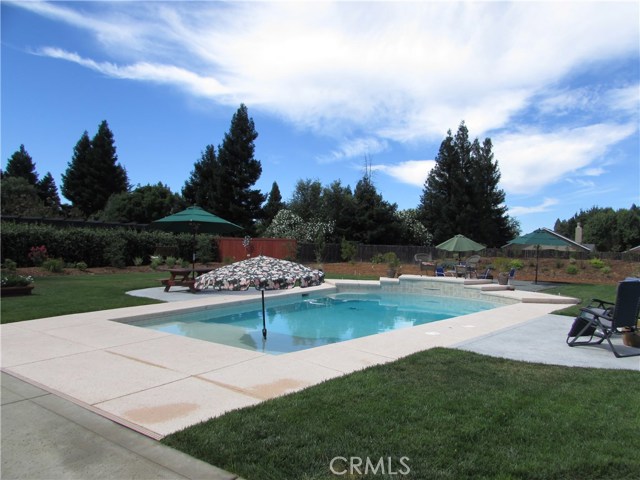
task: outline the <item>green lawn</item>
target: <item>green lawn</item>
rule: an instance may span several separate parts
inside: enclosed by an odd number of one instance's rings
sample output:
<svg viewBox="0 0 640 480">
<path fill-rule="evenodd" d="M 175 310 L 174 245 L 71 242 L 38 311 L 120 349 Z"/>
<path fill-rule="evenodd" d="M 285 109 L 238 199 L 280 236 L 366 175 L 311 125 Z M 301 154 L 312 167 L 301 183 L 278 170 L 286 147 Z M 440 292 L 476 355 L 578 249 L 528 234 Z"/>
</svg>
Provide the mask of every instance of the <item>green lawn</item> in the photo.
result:
<svg viewBox="0 0 640 480">
<path fill-rule="evenodd" d="M 164 443 L 250 480 L 287 479 L 373 478 L 448 479 L 637 479 L 640 468 L 638 432 L 640 428 L 640 397 L 637 390 L 640 380 L 639 372 L 560 367 L 504 360 L 456 350 L 437 348 L 418 353 L 389 364 L 377 366 L 245 409 L 235 411 L 176 433 L 163 439 Z M 331 475 L 330 462 L 335 457 L 370 459 L 377 475 Z M 340 459 L 332 465 L 340 473 L 349 467 Z M 389 465 L 396 474 L 384 475 L 378 462 L 381 457 L 389 474 Z M 411 469 L 409 475 L 398 475 L 406 466 Z"/>
<path fill-rule="evenodd" d="M 46 317 L 140 305 L 159 303 L 158 301 L 126 295 L 126 291 L 160 286 L 159 280 L 167 277 L 166 273 L 151 272 L 153 273 L 127 273 L 106 275 L 64 275 L 35 278 L 35 287 L 31 295 L 11 297 L 3 297 L 1 303 L 1 323 L 6 323 Z"/>
<path fill-rule="evenodd" d="M 615 302 L 617 285 L 594 285 L 572 284 L 566 284 L 546 290 L 542 291 L 549 294 L 567 296 L 581 299 L 581 303 L 555 312 L 554 313 L 571 316 L 577 316 L 580 312 L 580 308 L 586 306 L 594 298 Z"/>
</svg>

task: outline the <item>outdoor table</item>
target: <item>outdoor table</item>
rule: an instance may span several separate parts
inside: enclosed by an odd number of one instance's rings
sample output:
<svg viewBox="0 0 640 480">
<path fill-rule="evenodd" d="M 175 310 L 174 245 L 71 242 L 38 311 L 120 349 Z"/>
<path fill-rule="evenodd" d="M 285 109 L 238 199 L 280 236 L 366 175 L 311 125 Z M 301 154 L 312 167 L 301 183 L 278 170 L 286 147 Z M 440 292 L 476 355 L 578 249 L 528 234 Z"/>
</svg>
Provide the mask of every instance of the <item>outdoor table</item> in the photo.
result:
<svg viewBox="0 0 640 480">
<path fill-rule="evenodd" d="M 206 268 L 198 268 L 194 269 L 186 268 L 177 268 L 169 269 L 170 279 L 162 279 L 161 282 L 165 287 L 164 291 L 167 293 L 172 286 L 179 286 L 188 287 L 191 292 L 195 292 L 197 291 L 194 287 L 195 281 L 193 277 L 194 271 L 196 276 L 209 272 L 213 269 L 210 267 Z"/>
</svg>

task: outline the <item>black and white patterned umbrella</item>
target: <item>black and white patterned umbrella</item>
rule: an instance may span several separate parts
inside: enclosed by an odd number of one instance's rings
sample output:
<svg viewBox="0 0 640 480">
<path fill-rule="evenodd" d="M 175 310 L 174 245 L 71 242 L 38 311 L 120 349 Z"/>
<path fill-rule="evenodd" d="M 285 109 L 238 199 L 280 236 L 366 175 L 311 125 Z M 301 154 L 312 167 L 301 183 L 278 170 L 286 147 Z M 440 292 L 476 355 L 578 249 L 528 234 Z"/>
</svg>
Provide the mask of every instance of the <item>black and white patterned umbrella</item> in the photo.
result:
<svg viewBox="0 0 640 480">
<path fill-rule="evenodd" d="M 298 263 L 265 256 L 259 256 L 237 262 L 214 270 L 208 273 L 198 276 L 195 283 L 195 288 L 200 290 L 210 288 L 217 290 L 231 290 L 236 291 L 247 290 L 251 285 L 258 290 L 268 290 L 289 289 L 297 285 L 301 287 L 316 286 L 324 282 L 324 272 L 312 269 Z"/>
</svg>

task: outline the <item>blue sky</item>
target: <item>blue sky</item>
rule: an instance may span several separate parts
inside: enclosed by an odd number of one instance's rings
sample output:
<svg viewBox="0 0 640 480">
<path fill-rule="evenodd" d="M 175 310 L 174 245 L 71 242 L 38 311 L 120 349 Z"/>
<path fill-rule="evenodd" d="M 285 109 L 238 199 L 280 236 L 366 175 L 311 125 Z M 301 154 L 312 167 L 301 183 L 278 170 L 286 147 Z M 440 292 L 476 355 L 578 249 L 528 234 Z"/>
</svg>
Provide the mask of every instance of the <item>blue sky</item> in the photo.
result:
<svg viewBox="0 0 640 480">
<path fill-rule="evenodd" d="M 24 143 L 41 177 L 50 170 L 59 188 L 76 143 L 85 130 L 93 137 L 101 120 L 107 120 L 115 138 L 118 156 L 133 186 L 161 182 L 179 192 L 207 144 L 219 145 L 239 104 L 246 104 L 257 129 L 256 156 L 264 171 L 256 186 L 267 194 L 275 180 L 287 201 L 299 179 L 316 179 L 327 185 L 336 179 L 353 188 L 362 175 L 366 156 L 373 163 L 375 185 L 386 200 L 404 209 L 416 207 L 441 141 L 464 120 L 472 138 L 492 138 L 510 215 L 519 220 L 524 234 L 594 206 L 624 208 L 640 203 L 640 4 L 636 2 L 252 2 L 76 2 L 2 1 L 1 166 Z"/>
</svg>

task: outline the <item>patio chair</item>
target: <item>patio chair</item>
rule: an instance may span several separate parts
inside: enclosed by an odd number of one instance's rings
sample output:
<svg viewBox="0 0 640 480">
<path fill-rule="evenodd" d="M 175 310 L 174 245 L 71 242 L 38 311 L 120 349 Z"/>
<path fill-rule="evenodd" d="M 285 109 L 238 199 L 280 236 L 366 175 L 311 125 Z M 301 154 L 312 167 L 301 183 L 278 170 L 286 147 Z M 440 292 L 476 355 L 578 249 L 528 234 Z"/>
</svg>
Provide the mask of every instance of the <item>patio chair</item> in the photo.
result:
<svg viewBox="0 0 640 480">
<path fill-rule="evenodd" d="M 443 266 L 437 266 L 435 269 L 435 276 L 439 277 L 452 276 L 452 277 L 456 275 L 455 272 L 447 271 L 445 271 Z"/>
<path fill-rule="evenodd" d="M 632 332 L 638 329 L 638 316 L 640 312 L 640 279 L 627 279 L 618 284 L 615 303 L 594 299 L 587 307 L 581 308 L 581 313 L 575 320 L 567 339 L 567 343 L 570 347 L 584 345 L 598 345 L 606 340 L 615 356 L 619 358 L 640 355 L 640 349 L 637 353 L 621 354 L 610 339 L 615 334 L 621 334 L 625 332 Z M 579 337 L 591 337 L 587 340 L 579 340 Z"/>
<path fill-rule="evenodd" d="M 484 270 L 484 273 L 477 273 L 476 278 L 481 279 L 493 279 L 492 270 L 492 268 L 487 268 L 485 272 Z"/>
<path fill-rule="evenodd" d="M 419 266 L 421 273 L 423 270 L 427 271 L 434 267 L 432 260 L 432 253 L 419 253 L 414 255 L 414 260 Z"/>
</svg>

